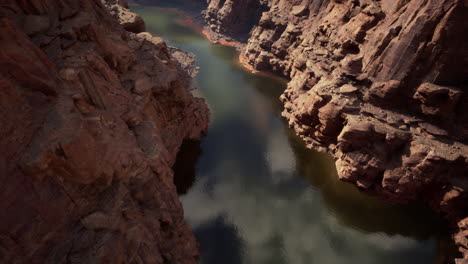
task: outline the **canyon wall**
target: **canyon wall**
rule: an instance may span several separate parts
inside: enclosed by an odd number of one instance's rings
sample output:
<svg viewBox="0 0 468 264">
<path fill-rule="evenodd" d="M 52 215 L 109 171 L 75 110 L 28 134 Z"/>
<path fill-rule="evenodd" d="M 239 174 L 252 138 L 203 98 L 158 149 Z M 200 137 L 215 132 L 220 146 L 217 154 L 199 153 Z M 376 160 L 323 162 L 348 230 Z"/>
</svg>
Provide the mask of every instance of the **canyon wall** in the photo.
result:
<svg viewBox="0 0 468 264">
<path fill-rule="evenodd" d="M 209 24 L 209 29 L 213 35 L 213 39 L 221 38 L 224 36 L 228 36 L 240 41 L 246 41 L 251 28 L 258 20 L 261 16 L 262 12 L 266 10 L 268 1 L 264 0 L 213 0 L 208 1 L 208 5 L 203 14 L 205 19 Z"/>
<path fill-rule="evenodd" d="M 193 56 L 177 50 L 168 48 L 162 39 L 143 32 L 144 24 L 140 17 L 128 11 L 125 2 L 90 0 L 42 0 L 20 1 L 7 0 L 0 2 L 0 118 L 0 149 L 2 153 L 0 160 L 0 260 L 4 263 L 198 263 L 198 245 L 183 217 L 183 212 L 173 181 L 172 166 L 183 140 L 198 140 L 207 130 L 208 110 L 202 99 L 194 98 L 190 92 Z"/>
<path fill-rule="evenodd" d="M 272 0 L 254 25 L 230 22 L 231 27 L 238 25 L 244 28 L 237 30 L 251 30 L 248 41 L 243 45 L 242 59 L 258 70 L 272 72 L 290 79 L 289 86 L 281 97 L 285 107 L 283 114 L 308 147 L 331 153 L 335 158 L 340 179 L 353 183 L 361 189 L 381 196 L 391 201 L 404 203 L 421 199 L 449 219 L 456 233 L 455 241 L 468 262 L 468 145 L 468 43 L 465 36 L 468 31 L 468 2 L 464 0 L 356 0 L 352 1 L 332 0 Z M 219 5 L 218 1 L 212 0 L 208 9 L 208 28 L 219 34 L 218 26 L 224 24 L 222 18 L 240 16 L 254 11 L 242 10 L 227 16 L 228 7 Z M 219 15 L 212 15 L 217 13 L 211 6 L 217 6 Z"/>
</svg>

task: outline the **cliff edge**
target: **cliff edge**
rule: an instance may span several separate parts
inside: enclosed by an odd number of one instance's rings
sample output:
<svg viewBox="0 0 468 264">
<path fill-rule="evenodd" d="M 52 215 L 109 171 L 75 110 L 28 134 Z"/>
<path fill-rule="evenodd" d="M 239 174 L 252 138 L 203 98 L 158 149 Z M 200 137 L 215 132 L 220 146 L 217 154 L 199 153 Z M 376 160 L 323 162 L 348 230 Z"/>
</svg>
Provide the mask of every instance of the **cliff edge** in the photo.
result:
<svg viewBox="0 0 468 264">
<path fill-rule="evenodd" d="M 183 140 L 197 140 L 207 131 L 208 111 L 203 99 L 194 98 L 189 90 L 191 73 L 181 67 L 190 65 L 190 61 L 178 61 L 174 58 L 191 59 L 189 54 L 173 56 L 163 40 L 144 32 L 144 24 L 140 17 L 130 12 L 123 1 L 73 0 L 51 0 L 15 1 L 0 1 L 0 84 L 2 92 L 0 96 L 0 148 L 2 152 L 0 160 L 0 257 L 4 263 L 196 263 L 198 258 L 198 245 L 183 217 L 183 212 L 173 181 L 172 166 Z"/>
</svg>

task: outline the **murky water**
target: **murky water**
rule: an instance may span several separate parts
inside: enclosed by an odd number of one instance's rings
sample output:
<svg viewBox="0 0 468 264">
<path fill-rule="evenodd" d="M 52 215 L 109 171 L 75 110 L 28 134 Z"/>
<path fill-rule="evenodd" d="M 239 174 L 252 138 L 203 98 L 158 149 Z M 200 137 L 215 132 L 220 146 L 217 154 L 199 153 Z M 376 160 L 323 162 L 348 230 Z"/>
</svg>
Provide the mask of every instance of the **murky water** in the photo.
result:
<svg viewBox="0 0 468 264">
<path fill-rule="evenodd" d="M 200 71 L 196 81 L 202 96 L 206 98 L 212 112 L 212 120 L 207 137 L 199 144 L 187 143 L 176 165 L 178 187 L 184 207 L 186 219 L 191 226 L 201 246 L 203 264 L 262 264 L 290 263 L 295 264 L 351 264 L 414 264 L 443 263 L 442 259 L 447 251 L 447 240 L 440 238 L 444 232 L 440 224 L 431 213 L 419 207 L 402 207 L 389 205 L 357 191 L 355 187 L 337 180 L 336 170 L 331 156 L 303 148 L 304 144 L 294 135 L 280 115 L 282 107 L 278 98 L 287 83 L 280 79 L 246 72 L 237 62 L 237 53 L 233 48 L 210 44 L 196 28 L 189 24 L 178 10 L 134 5 L 133 9 L 144 17 L 149 31 L 164 38 L 171 45 L 195 53 Z"/>
</svg>

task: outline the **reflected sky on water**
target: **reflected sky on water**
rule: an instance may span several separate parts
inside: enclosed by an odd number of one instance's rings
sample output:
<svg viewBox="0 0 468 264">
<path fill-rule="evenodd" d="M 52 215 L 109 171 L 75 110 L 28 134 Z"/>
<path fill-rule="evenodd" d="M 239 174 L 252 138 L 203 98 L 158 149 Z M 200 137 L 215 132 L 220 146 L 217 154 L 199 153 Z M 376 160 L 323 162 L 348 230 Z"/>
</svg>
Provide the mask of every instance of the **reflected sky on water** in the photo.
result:
<svg viewBox="0 0 468 264">
<path fill-rule="evenodd" d="M 368 264 L 418 264 L 439 263 L 447 245 L 447 239 L 441 238 L 445 233 L 441 225 L 429 211 L 417 206 L 405 207 L 390 205 L 361 193 L 352 185 L 338 181 L 333 160 L 329 155 L 306 149 L 281 117 L 282 105 L 278 98 L 287 85 L 283 79 L 246 72 L 237 62 L 237 53 L 234 48 L 213 45 L 206 40 L 194 25 L 189 24 L 178 10 L 145 6 L 133 6 L 134 10 L 142 15 L 149 31 L 164 38 L 170 45 L 195 53 L 200 72 L 195 81 L 200 93 L 207 101 L 212 112 L 212 119 L 208 134 L 201 143 L 186 143 L 176 164 L 176 177 L 185 211 L 185 216 L 200 243 L 203 264 L 248 264 L 313 264 L 347 264 L 351 263 Z"/>
</svg>

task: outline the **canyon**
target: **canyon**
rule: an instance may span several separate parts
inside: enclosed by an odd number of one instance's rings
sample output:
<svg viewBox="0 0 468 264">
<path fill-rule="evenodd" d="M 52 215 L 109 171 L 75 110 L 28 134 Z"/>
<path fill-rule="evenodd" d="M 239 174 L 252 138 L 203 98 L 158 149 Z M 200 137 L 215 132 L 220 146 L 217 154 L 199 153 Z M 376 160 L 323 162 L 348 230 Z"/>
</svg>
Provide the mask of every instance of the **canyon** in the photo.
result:
<svg viewBox="0 0 468 264">
<path fill-rule="evenodd" d="M 129 11 L 125 1 L 69 0 L 0 1 L 0 110 L 1 114 L 0 147 L 2 154 L 0 161 L 0 209 L 0 259 L 5 263 L 198 263 L 198 245 L 183 217 L 183 211 L 173 181 L 172 167 L 181 144 L 186 140 L 197 140 L 206 133 L 209 112 L 204 100 L 191 95 L 191 79 L 195 73 L 192 55 L 167 46 L 162 39 L 145 32 L 145 26 L 141 17 Z"/>
<path fill-rule="evenodd" d="M 0 84 L 3 92 L 0 96 L 0 148 L 3 152 L 0 161 L 0 259 L 6 263 L 198 263 L 200 250 L 194 235 L 184 218 L 184 212 L 174 184 L 174 164 L 182 144 L 199 140 L 207 133 L 210 113 L 204 99 L 194 96 L 193 79 L 197 73 L 194 54 L 167 45 L 164 39 L 150 34 L 142 18 L 129 10 L 127 0 L 42 0 L 20 1 L 0 1 Z M 394 203 L 404 204 L 414 201 L 423 201 L 447 220 L 462 258 L 456 260 L 457 264 L 468 263 L 468 115 L 466 110 L 468 102 L 468 49 L 464 34 L 467 30 L 468 3 L 463 0 L 207 0 L 176 0 L 204 7 L 205 32 L 213 42 L 234 44 L 241 52 L 240 60 L 256 71 L 268 72 L 288 79 L 288 84 L 280 99 L 284 106 L 283 115 L 308 148 L 330 153 L 334 157 L 339 179 L 354 184 L 361 190 Z"/>
<path fill-rule="evenodd" d="M 334 155 L 340 179 L 354 184 L 362 190 L 396 203 L 406 203 L 420 199 L 448 219 L 454 231 L 454 239 L 465 260 L 459 259 L 456 263 L 468 263 L 468 177 L 468 117 L 467 113 L 468 49 L 466 40 L 468 7 L 467 1 L 455 0 L 348 1 L 334 0 L 285 0 L 263 1 L 258 0 L 226 1 L 210 0 L 204 15 L 207 24 L 205 29 L 215 42 L 238 41 L 237 46 L 241 51 L 241 60 L 256 70 L 270 72 L 290 79 L 288 87 L 281 97 L 284 107 L 283 115 L 308 147 Z"/>
<path fill-rule="evenodd" d="M 288 87 L 281 97 L 285 107 L 283 115 L 309 147 L 331 153 L 335 158 L 340 179 L 353 183 L 363 190 L 375 194 L 393 202 L 405 203 L 421 199 L 448 219 L 456 231 L 454 238 L 466 261 L 468 257 L 468 198 L 466 190 L 468 185 L 467 104 L 468 48 L 463 34 L 468 28 L 465 18 L 468 13 L 467 1 L 283 1 L 220 1 L 212 0 L 204 17 L 208 24 L 207 29 L 215 39 L 231 39 L 229 34 L 243 30 L 229 27 L 245 26 L 252 17 L 239 17 L 239 14 L 252 14 L 252 10 L 241 11 L 237 9 L 257 4 L 258 8 L 266 11 L 257 16 L 257 22 L 250 24 L 251 30 L 247 43 L 241 44 L 242 59 L 257 70 L 272 72 L 290 79 Z"/>
</svg>

